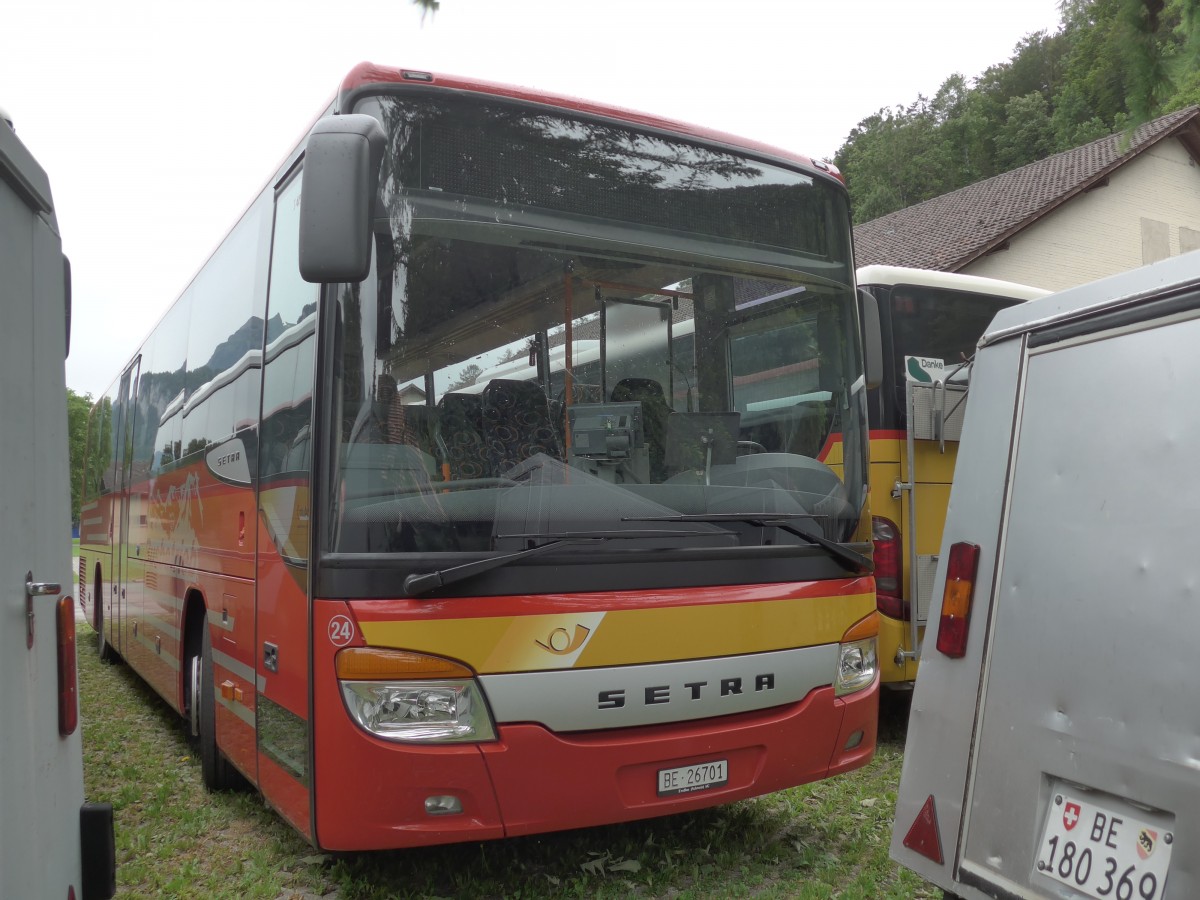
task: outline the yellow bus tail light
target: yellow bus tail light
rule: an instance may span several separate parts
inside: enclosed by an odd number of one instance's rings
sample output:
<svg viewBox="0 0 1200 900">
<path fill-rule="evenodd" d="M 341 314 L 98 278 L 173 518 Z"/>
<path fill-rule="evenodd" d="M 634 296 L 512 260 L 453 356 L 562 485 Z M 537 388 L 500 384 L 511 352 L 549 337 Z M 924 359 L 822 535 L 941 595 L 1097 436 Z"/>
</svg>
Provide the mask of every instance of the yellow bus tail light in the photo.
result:
<svg viewBox="0 0 1200 900">
<path fill-rule="evenodd" d="M 981 548 L 975 544 L 960 542 L 952 545 L 947 562 L 947 570 L 936 646 L 939 652 L 954 659 L 965 656 L 969 630 L 970 614 Z"/>
<path fill-rule="evenodd" d="M 873 611 L 846 630 L 839 645 L 838 666 L 834 685 L 836 697 L 859 691 L 870 686 L 878 675 L 877 652 L 877 638 L 879 630 L 879 615 L 877 611 Z"/>
<path fill-rule="evenodd" d="M 903 596 L 902 570 L 903 542 L 899 528 L 889 519 L 878 516 L 872 518 L 872 535 L 873 539 L 877 606 L 880 612 L 892 618 L 907 621 L 910 617 L 910 609 Z"/>
<path fill-rule="evenodd" d="M 360 728 L 381 739 L 410 743 L 451 743 L 495 740 L 495 728 L 481 689 L 469 668 L 453 660 L 411 652 L 373 648 L 349 648 L 339 652 L 334 662 L 344 702 L 351 717 Z"/>
</svg>

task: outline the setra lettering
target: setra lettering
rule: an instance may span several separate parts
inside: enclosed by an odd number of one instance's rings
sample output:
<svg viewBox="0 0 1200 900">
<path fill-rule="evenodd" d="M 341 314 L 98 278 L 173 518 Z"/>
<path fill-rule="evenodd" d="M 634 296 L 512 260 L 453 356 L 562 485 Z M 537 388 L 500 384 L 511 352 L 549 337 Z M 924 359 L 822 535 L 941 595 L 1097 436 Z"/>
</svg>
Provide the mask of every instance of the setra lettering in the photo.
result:
<svg viewBox="0 0 1200 900">
<path fill-rule="evenodd" d="M 709 681 L 693 681 L 684 683 L 679 689 L 682 698 L 694 701 L 716 692 L 718 697 L 736 697 L 745 693 L 771 691 L 775 689 L 775 673 L 761 673 L 750 679 L 739 677 L 722 678 L 716 686 L 710 686 Z M 671 703 L 676 689 L 669 685 L 654 685 L 643 688 L 643 705 L 662 705 Z M 597 709 L 620 709 L 626 706 L 626 691 L 622 689 L 598 691 Z"/>
</svg>

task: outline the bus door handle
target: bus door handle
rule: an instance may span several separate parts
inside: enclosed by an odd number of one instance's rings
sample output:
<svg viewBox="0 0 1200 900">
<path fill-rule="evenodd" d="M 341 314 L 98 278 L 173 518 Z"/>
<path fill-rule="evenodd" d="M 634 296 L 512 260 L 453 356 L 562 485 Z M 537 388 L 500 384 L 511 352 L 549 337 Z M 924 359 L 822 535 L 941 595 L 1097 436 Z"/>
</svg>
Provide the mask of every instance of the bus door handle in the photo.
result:
<svg viewBox="0 0 1200 900">
<path fill-rule="evenodd" d="M 32 649 L 34 641 L 34 620 L 33 598 L 37 596 L 57 596 L 61 594 L 61 583 L 45 582 L 34 582 L 32 572 L 30 571 L 26 573 L 25 586 L 27 631 L 27 649 Z"/>
</svg>

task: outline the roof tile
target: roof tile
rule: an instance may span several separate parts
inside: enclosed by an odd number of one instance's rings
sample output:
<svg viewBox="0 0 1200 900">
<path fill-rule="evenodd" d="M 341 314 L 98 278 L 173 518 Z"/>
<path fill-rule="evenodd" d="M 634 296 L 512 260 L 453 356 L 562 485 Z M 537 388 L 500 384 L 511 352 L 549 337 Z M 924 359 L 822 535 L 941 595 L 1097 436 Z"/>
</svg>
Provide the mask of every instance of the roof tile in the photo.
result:
<svg viewBox="0 0 1200 900">
<path fill-rule="evenodd" d="M 954 272 L 999 244 L 1073 196 L 1102 181 L 1110 173 L 1156 143 L 1200 121 L 1200 106 L 1193 106 L 1158 118 L 1137 128 L 1129 141 L 1123 131 L 861 224 L 854 229 L 856 265 L 889 264 Z"/>
</svg>

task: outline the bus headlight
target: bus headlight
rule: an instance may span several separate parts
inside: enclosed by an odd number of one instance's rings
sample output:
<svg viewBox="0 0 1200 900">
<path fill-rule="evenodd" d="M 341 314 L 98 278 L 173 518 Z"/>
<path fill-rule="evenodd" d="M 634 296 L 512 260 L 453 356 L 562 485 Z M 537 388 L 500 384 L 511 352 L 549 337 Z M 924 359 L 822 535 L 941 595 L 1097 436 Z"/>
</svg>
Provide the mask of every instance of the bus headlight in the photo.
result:
<svg viewBox="0 0 1200 900">
<path fill-rule="evenodd" d="M 483 741 L 496 738 L 492 722 L 475 683 L 471 681 L 387 682 L 344 681 L 341 686 L 344 699 L 351 715 L 358 725 L 375 736 L 395 741 L 430 742 Z"/>
<path fill-rule="evenodd" d="M 877 638 L 872 637 L 839 644 L 839 653 L 838 668 L 835 683 L 835 696 L 841 696 L 855 692 L 870 686 L 875 679 L 878 670 L 877 661 Z"/>
<path fill-rule="evenodd" d="M 401 742 L 423 742 L 434 743 L 495 740 L 495 729 L 481 691 L 470 669 L 452 660 L 409 652 L 374 648 L 349 648 L 338 653 L 335 664 L 346 708 L 355 722 L 366 731 L 380 738 Z"/>
</svg>

